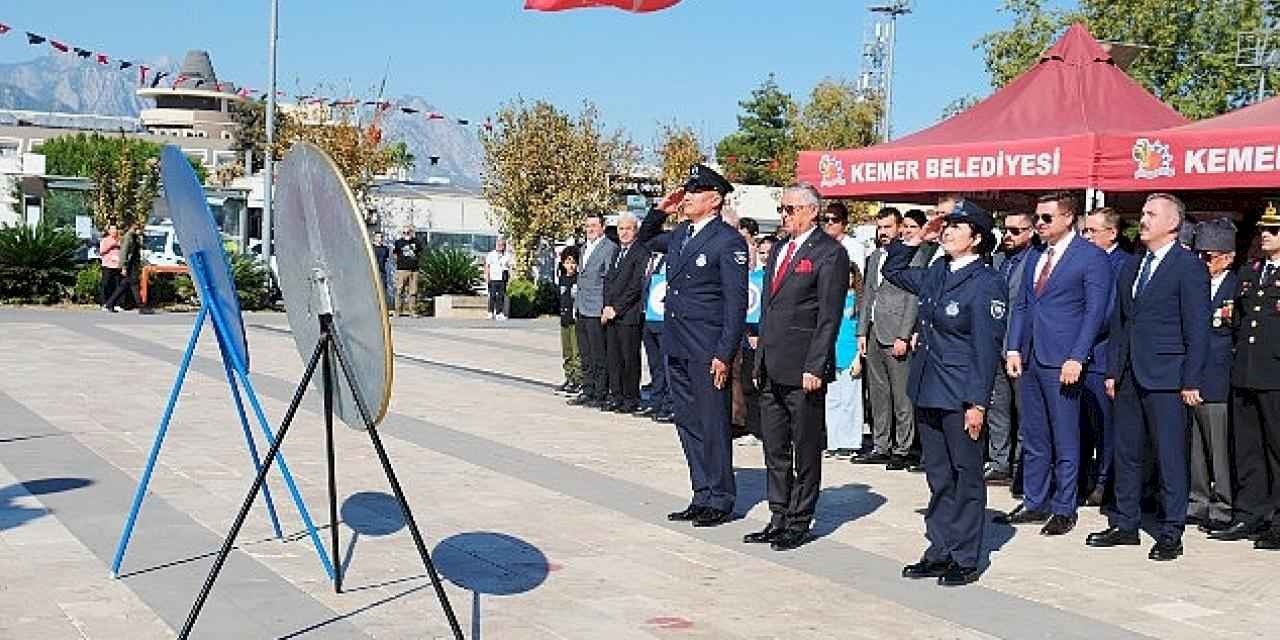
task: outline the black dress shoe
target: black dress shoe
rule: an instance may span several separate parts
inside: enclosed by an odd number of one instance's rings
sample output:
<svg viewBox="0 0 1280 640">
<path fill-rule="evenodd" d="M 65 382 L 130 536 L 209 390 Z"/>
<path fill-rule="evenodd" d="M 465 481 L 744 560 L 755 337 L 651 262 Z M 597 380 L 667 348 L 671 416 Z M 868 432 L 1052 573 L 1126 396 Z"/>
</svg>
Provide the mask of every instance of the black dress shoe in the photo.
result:
<svg viewBox="0 0 1280 640">
<path fill-rule="evenodd" d="M 674 423 L 674 413 L 668 412 L 663 413 L 655 414 L 652 418 L 653 421 L 659 423 Z"/>
<path fill-rule="evenodd" d="M 1100 484 L 1092 490 L 1089 495 L 1085 498 L 1084 505 L 1092 507 L 1100 507 L 1103 501 L 1105 492 L 1104 487 Z"/>
<path fill-rule="evenodd" d="M 809 542 L 813 539 L 812 535 L 806 530 L 787 530 L 777 537 L 771 544 L 771 549 L 775 551 L 786 551 L 795 549 Z"/>
<path fill-rule="evenodd" d="M 580 394 L 568 400 L 567 404 L 574 406 L 580 406 L 589 405 L 594 401 L 590 397 L 584 394 Z"/>
<path fill-rule="evenodd" d="M 963 567 L 953 562 L 945 573 L 937 578 L 939 586 L 962 586 L 974 583 L 980 578 L 980 571 L 975 567 Z"/>
<path fill-rule="evenodd" d="M 1148 556 L 1150 560 L 1161 561 L 1170 561 L 1175 560 L 1183 554 L 1183 546 L 1180 540 L 1158 540 L 1151 549 Z"/>
<path fill-rule="evenodd" d="M 703 512 L 704 507 L 694 505 L 690 505 L 684 510 L 670 513 L 666 516 L 669 521 L 693 521 Z"/>
<path fill-rule="evenodd" d="M 1257 539 L 1254 544 L 1254 548 L 1258 550 L 1280 550 L 1280 528 L 1277 528 L 1274 526 Z"/>
<path fill-rule="evenodd" d="M 1075 526 L 1077 519 L 1075 516 L 1067 516 L 1056 514 L 1051 516 L 1039 533 L 1046 536 L 1054 536 L 1063 535 L 1070 532 Z"/>
<path fill-rule="evenodd" d="M 620 412 L 623 406 L 621 402 L 613 401 L 609 401 L 607 402 L 602 402 L 601 406 L 599 407 L 602 412 L 610 412 L 615 413 Z"/>
<path fill-rule="evenodd" d="M 743 538 L 744 543 L 752 544 L 771 543 L 777 539 L 787 531 L 783 528 L 776 528 L 770 525 L 764 529 L 757 532 L 746 534 Z"/>
<path fill-rule="evenodd" d="M 650 417 L 656 414 L 656 410 L 653 406 L 646 406 L 640 408 L 635 411 L 635 415 L 642 417 Z"/>
<path fill-rule="evenodd" d="M 1044 524 L 1049 520 L 1050 514 L 1043 512 L 1030 510 L 1026 509 L 1025 504 L 1020 504 L 1008 513 L 1004 514 L 999 514 L 992 520 L 998 524 L 1012 525 L 1025 524 Z"/>
<path fill-rule="evenodd" d="M 893 471 L 906 470 L 911 466 L 907 458 L 900 456 L 892 456 L 886 464 L 886 470 Z"/>
<path fill-rule="evenodd" d="M 1210 539 L 1222 541 L 1237 541 L 1247 539 L 1262 531 L 1262 527 L 1260 523 L 1237 522 L 1232 523 L 1225 529 L 1209 534 Z"/>
<path fill-rule="evenodd" d="M 946 574 L 954 563 L 949 560 L 934 561 L 923 559 L 918 562 L 902 568 L 902 577 L 910 579 L 938 578 Z"/>
<path fill-rule="evenodd" d="M 710 508 L 705 508 L 693 521 L 693 527 L 714 527 L 729 522 L 731 518 L 731 512 Z"/>
<path fill-rule="evenodd" d="M 887 464 L 890 460 L 890 456 L 886 454 L 873 451 L 866 455 L 853 456 L 850 461 L 853 464 Z"/>
<path fill-rule="evenodd" d="M 1227 529 L 1232 523 L 1212 520 L 1205 520 L 1198 524 L 1196 528 L 1203 533 L 1210 534 Z"/>
<path fill-rule="evenodd" d="M 1134 530 L 1126 530 L 1113 526 L 1103 531 L 1089 534 L 1086 539 L 1086 545 L 1091 547 L 1104 548 L 1119 546 L 1135 546 L 1140 543 L 1138 531 Z"/>
<path fill-rule="evenodd" d="M 907 469 L 909 473 L 922 473 L 926 470 L 921 460 L 915 459 L 910 459 Z"/>
<path fill-rule="evenodd" d="M 1012 476 L 1007 472 L 993 469 L 984 473 L 984 481 L 987 486 L 1010 486 L 1012 482 Z"/>
</svg>

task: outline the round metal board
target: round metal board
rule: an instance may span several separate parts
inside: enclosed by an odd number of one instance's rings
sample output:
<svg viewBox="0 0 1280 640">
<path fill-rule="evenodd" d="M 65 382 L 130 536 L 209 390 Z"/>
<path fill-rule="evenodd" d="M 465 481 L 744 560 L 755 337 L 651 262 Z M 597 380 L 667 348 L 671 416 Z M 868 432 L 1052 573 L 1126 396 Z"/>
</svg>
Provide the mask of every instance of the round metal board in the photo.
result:
<svg viewBox="0 0 1280 640">
<path fill-rule="evenodd" d="M 210 308 L 210 312 L 219 314 L 222 324 L 231 334 L 228 348 L 233 350 L 247 369 L 249 365 L 249 355 L 241 310 L 229 262 L 226 255 L 222 239 L 198 178 L 186 155 L 177 146 L 167 145 L 162 149 L 160 168 L 168 211 L 193 278 L 204 303 Z M 199 252 L 203 257 L 204 271 L 197 269 L 192 257 Z M 205 289 L 212 293 L 213 301 L 203 299 Z"/>
<path fill-rule="evenodd" d="M 280 165 L 276 188 L 275 237 L 280 283 L 289 322 L 297 347 L 305 362 L 310 359 L 320 338 L 320 314 L 332 312 L 332 333 L 355 378 L 349 386 L 335 357 L 332 363 L 336 415 L 352 428 L 366 428 L 352 393 L 352 385 L 358 390 L 375 425 L 386 415 L 393 376 L 392 352 L 388 314 L 369 239 L 356 201 L 335 163 L 318 147 L 309 143 L 295 143 Z M 313 379 L 320 389 L 320 375 Z"/>
</svg>

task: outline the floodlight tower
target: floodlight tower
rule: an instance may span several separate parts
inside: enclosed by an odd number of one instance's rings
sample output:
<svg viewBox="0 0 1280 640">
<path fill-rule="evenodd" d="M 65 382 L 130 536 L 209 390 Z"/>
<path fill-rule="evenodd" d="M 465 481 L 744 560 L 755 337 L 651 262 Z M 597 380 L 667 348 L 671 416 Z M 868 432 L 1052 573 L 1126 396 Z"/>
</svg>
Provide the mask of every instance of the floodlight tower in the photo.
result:
<svg viewBox="0 0 1280 640">
<path fill-rule="evenodd" d="M 896 24 L 898 17 L 912 12 L 911 0 L 893 0 L 884 4 L 868 6 L 868 10 L 875 14 L 879 14 L 888 19 L 882 22 L 887 26 L 886 43 L 884 50 L 883 91 L 883 118 L 882 129 L 884 140 L 889 140 L 892 136 L 891 124 L 894 71 L 894 59 L 896 39 Z"/>
<path fill-rule="evenodd" d="M 1236 66 L 1241 68 L 1258 69 L 1258 87 L 1255 102 L 1261 102 L 1266 96 L 1266 81 L 1268 74 L 1280 67 L 1280 26 L 1275 18 L 1280 11 L 1280 3 L 1275 0 L 1264 0 L 1260 5 L 1262 27 L 1252 31 L 1242 31 L 1237 33 L 1237 43 Z"/>
</svg>

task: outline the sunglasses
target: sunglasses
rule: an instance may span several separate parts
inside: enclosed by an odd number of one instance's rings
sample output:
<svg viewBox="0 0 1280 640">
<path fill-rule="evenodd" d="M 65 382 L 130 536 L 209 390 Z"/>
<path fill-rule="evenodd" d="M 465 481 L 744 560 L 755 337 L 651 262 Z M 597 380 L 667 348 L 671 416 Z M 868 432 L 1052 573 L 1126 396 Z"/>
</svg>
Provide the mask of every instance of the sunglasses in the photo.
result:
<svg viewBox="0 0 1280 640">
<path fill-rule="evenodd" d="M 845 221 L 837 217 L 831 216 L 824 216 L 821 221 L 825 224 L 845 224 Z"/>
<path fill-rule="evenodd" d="M 1051 224 L 1056 216 L 1053 214 L 1036 214 L 1036 220 L 1041 223 L 1046 224 Z"/>
<path fill-rule="evenodd" d="M 810 205 L 789 205 L 785 204 L 778 207 L 777 212 L 784 215 L 790 215 Z"/>
<path fill-rule="evenodd" d="M 1020 235 L 1027 232 L 1031 230 L 1031 227 L 1004 226 L 1003 228 L 1004 232 L 1010 235 Z"/>
</svg>

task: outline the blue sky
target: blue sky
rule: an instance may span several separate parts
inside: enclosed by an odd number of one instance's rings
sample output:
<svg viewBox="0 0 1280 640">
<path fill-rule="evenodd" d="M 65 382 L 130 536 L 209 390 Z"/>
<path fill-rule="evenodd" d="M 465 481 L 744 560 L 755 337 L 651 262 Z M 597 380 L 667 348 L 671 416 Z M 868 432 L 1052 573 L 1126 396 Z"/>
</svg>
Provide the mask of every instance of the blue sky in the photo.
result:
<svg viewBox="0 0 1280 640">
<path fill-rule="evenodd" d="M 864 0 L 685 0 L 671 10 L 642 16 L 605 8 L 546 14 L 522 11 L 522 0 L 282 0 L 279 64 L 281 90 L 310 92 L 321 82 L 335 88 L 329 93 L 345 93 L 349 84 L 362 97 L 381 81 L 389 59 L 388 95 L 421 94 L 453 117 L 480 119 L 511 97 L 545 98 L 572 110 L 586 98 L 596 102 L 609 126 L 625 128 L 637 143 L 651 145 L 658 123 L 676 119 L 715 140 L 736 128 L 737 103 L 773 71 L 784 89 L 800 97 L 823 77 L 856 77 L 868 14 Z M 179 58 L 188 47 L 209 49 L 219 77 L 252 87 L 265 88 L 268 1 L 98 0 L 7 0 L 0 8 L 0 21 L 15 28 L 0 40 L 0 62 L 17 62 L 47 52 L 49 47 L 29 47 L 21 31 L 30 30 L 81 47 L 128 59 Z M 963 94 L 988 94 L 990 86 L 974 42 L 985 32 L 1006 26 L 1011 18 L 996 11 L 1000 0 L 916 0 L 915 12 L 900 21 L 894 127 L 898 136 L 935 123 L 944 105 Z"/>
</svg>

